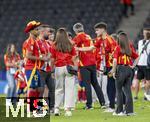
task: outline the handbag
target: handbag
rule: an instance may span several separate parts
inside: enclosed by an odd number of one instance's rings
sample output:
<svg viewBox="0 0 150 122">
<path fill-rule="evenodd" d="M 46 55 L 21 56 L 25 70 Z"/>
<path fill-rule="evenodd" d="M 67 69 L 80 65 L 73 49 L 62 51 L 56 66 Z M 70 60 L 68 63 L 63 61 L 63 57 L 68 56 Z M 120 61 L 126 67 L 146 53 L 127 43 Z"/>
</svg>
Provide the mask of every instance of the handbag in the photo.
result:
<svg viewBox="0 0 150 122">
<path fill-rule="evenodd" d="M 68 65 L 67 64 L 67 69 L 68 73 L 73 75 L 77 75 L 77 69 L 75 67 Z"/>
</svg>

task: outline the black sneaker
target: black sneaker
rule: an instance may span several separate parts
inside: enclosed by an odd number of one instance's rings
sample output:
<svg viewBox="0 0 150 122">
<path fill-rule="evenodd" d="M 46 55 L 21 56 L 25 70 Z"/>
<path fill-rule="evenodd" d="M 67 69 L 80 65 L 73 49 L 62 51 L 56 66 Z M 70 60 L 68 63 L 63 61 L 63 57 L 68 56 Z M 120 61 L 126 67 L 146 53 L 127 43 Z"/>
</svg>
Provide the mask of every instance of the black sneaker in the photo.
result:
<svg viewBox="0 0 150 122">
<path fill-rule="evenodd" d="M 146 99 L 145 95 L 143 99 L 146 101 L 147 101 L 147 97 Z"/>
<path fill-rule="evenodd" d="M 138 100 L 138 97 L 134 97 L 133 100 L 136 101 Z"/>
</svg>

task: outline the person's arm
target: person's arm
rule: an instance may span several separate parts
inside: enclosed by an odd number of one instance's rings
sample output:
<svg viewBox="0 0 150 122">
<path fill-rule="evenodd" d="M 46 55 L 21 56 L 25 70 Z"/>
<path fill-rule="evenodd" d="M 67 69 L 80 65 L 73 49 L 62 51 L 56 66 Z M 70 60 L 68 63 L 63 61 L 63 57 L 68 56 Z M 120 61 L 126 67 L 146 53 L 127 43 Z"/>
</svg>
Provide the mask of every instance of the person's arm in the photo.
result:
<svg viewBox="0 0 150 122">
<path fill-rule="evenodd" d="M 117 59 L 115 58 L 114 57 L 113 62 L 112 71 L 111 69 L 110 74 L 112 74 L 116 72 L 117 63 Z"/>
<path fill-rule="evenodd" d="M 139 57 L 135 59 L 133 64 L 132 68 L 136 67 L 136 65 L 137 65 L 139 61 Z"/>
<path fill-rule="evenodd" d="M 116 79 L 115 75 L 117 66 L 117 59 L 114 58 L 113 60 L 113 64 L 112 69 L 109 73 L 108 75 L 111 77 L 112 75 L 114 79 Z"/>
<path fill-rule="evenodd" d="M 72 59 L 73 62 L 75 66 L 78 66 L 78 59 L 80 58 L 76 55 L 77 56 L 73 56 Z"/>
<path fill-rule="evenodd" d="M 76 50 L 79 51 L 91 51 L 95 49 L 95 46 L 91 46 L 89 47 L 76 47 Z"/>
<path fill-rule="evenodd" d="M 109 72 L 109 76 L 113 76 L 115 80 L 115 75 L 117 67 L 117 59 L 119 56 L 120 49 L 121 48 L 117 47 L 116 48 L 114 51 L 113 58 L 114 56 L 113 61 L 113 63 L 111 71 Z"/>
<path fill-rule="evenodd" d="M 8 58 L 5 54 L 4 59 L 4 60 L 6 67 L 15 67 L 13 68 L 17 67 L 17 63 L 15 62 L 11 62 L 10 60 L 12 59 L 8 59 Z"/>
<path fill-rule="evenodd" d="M 26 58 L 33 60 L 35 60 L 48 61 L 49 59 L 49 57 L 44 56 L 40 55 L 39 57 L 33 55 L 33 53 L 29 51 L 27 51 L 26 54 Z"/>
<path fill-rule="evenodd" d="M 135 59 L 132 66 L 129 67 L 133 68 L 136 67 L 137 63 L 138 64 L 140 57 L 132 47 L 132 53 L 131 58 Z"/>
<path fill-rule="evenodd" d="M 13 63 L 10 62 L 6 62 L 5 66 L 6 65 L 8 67 L 16 67 L 16 63 L 11 62 Z"/>
<path fill-rule="evenodd" d="M 26 52 L 26 57 L 27 59 L 36 60 L 40 60 L 40 57 L 33 56 L 33 53 L 29 51 Z"/>
</svg>

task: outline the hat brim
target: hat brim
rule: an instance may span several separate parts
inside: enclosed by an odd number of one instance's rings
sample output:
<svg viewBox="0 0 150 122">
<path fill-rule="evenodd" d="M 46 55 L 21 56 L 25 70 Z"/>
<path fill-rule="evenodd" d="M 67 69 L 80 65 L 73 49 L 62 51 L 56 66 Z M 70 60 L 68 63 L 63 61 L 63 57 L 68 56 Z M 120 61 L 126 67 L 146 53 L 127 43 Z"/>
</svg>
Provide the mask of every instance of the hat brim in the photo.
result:
<svg viewBox="0 0 150 122">
<path fill-rule="evenodd" d="M 24 31 L 26 33 L 30 32 L 30 31 L 35 29 L 37 27 L 41 25 L 41 23 L 39 21 L 37 24 L 33 25 L 31 24 L 27 26 L 26 27 Z"/>
</svg>

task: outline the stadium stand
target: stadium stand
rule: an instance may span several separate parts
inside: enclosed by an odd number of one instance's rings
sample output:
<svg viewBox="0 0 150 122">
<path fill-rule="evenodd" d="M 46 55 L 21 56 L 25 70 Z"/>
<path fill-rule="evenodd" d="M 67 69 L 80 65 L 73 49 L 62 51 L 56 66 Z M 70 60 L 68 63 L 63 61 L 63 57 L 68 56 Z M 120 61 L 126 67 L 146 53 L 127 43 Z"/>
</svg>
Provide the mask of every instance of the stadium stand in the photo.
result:
<svg viewBox="0 0 150 122">
<path fill-rule="evenodd" d="M 108 29 L 109 33 L 111 33 L 115 31 L 120 21 L 122 16 L 121 13 L 121 9 L 122 7 L 119 0 L 81 0 L 75 0 L 77 1 L 69 0 L 17 0 L 1 0 L 0 2 L 1 6 L 0 15 L 0 33 L 0 57 L 3 58 L 3 55 L 7 44 L 11 42 L 11 43 L 15 43 L 19 52 L 21 52 L 21 46 L 23 42 L 26 38 L 26 34 L 24 34 L 24 28 L 27 23 L 31 20 L 37 20 L 50 25 L 55 28 L 62 27 L 62 26 L 67 27 L 68 31 L 72 31 L 72 25 L 77 22 L 82 22 L 85 26 L 86 32 L 93 36 L 94 36 L 94 31 L 92 30 L 95 23 L 102 21 L 108 23 Z M 3 68 L 3 62 L 1 65 L 2 65 Z"/>
<path fill-rule="evenodd" d="M 143 39 L 143 28 L 141 28 L 141 30 L 137 37 L 135 41 L 135 45 L 137 45 L 138 41 L 141 39 Z M 150 12 L 146 20 L 143 25 L 143 27 L 150 27 Z"/>
</svg>

